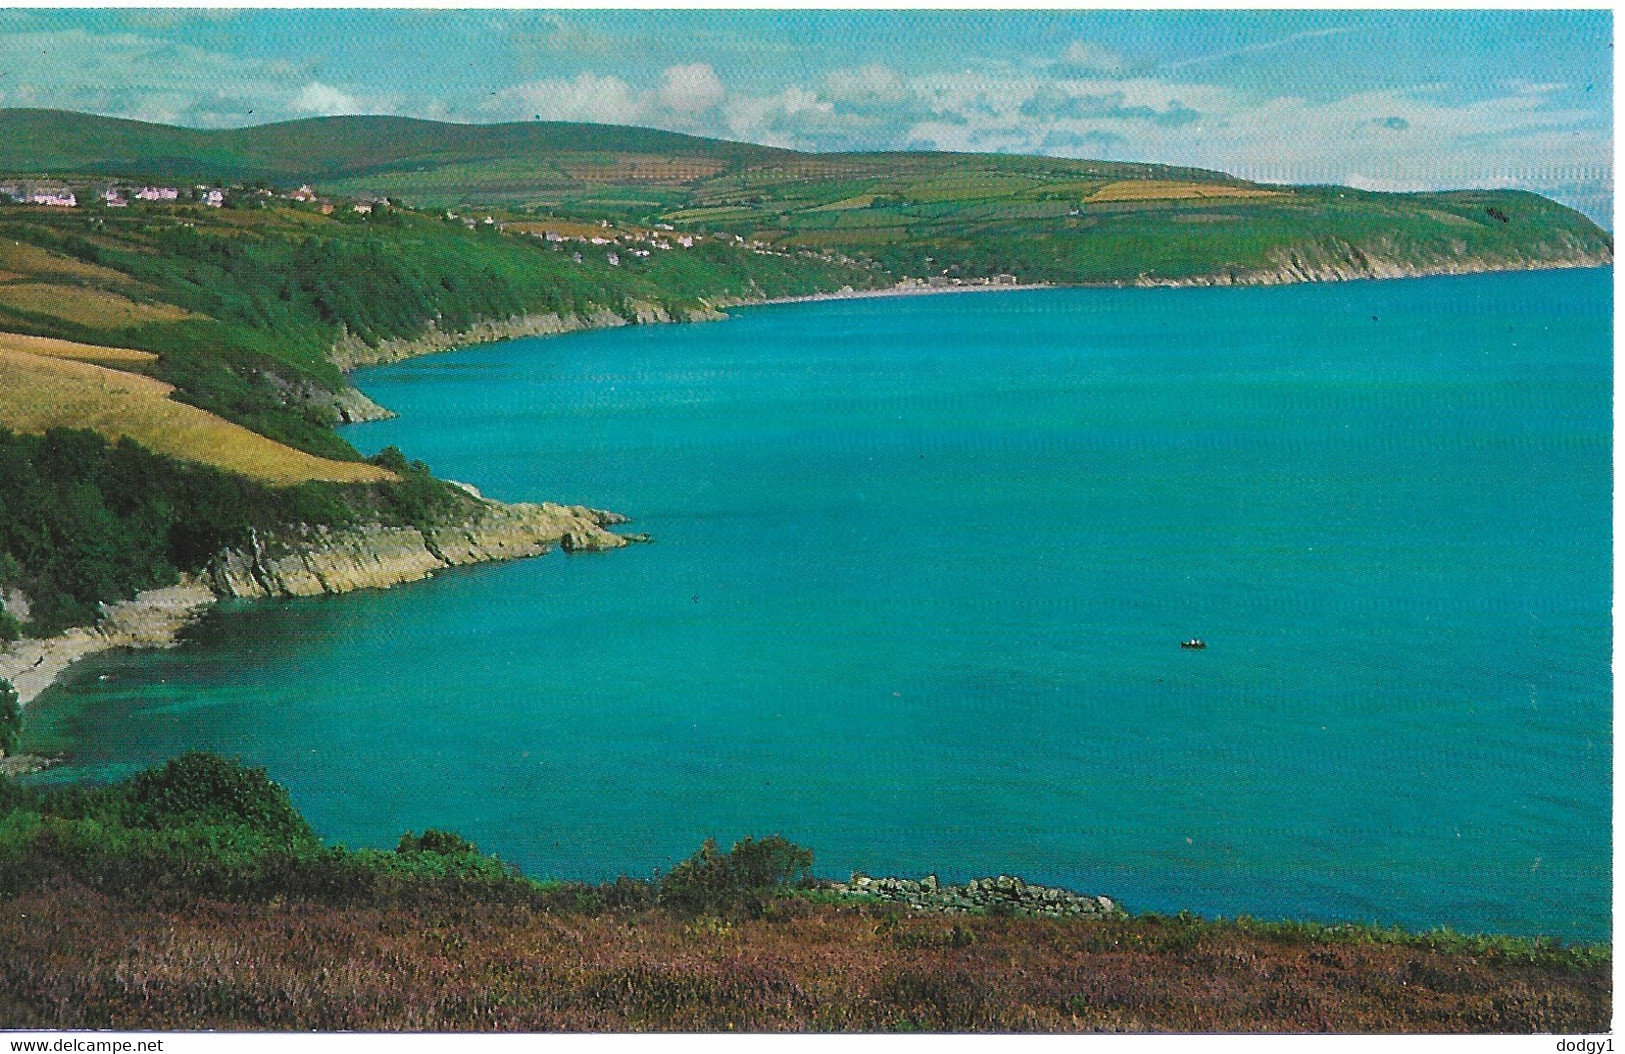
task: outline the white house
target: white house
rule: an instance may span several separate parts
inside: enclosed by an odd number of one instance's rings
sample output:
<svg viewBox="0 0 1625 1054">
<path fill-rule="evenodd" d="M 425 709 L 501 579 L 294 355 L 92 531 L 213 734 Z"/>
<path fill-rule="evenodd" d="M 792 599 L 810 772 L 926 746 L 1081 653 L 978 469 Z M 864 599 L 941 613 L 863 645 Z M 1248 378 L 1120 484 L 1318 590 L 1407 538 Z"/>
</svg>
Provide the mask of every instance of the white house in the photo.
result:
<svg viewBox="0 0 1625 1054">
<path fill-rule="evenodd" d="M 76 195 L 69 187 L 57 185 L 35 185 L 27 187 L 26 203 L 48 206 L 72 208 L 77 207 Z"/>
</svg>

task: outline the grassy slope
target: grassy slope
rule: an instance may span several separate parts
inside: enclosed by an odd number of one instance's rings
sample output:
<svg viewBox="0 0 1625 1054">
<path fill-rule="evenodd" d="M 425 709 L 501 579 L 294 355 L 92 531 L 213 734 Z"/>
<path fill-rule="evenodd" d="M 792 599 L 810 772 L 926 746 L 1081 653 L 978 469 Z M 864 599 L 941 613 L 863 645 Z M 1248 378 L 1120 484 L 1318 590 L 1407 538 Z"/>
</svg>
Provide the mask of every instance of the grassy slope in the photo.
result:
<svg viewBox="0 0 1625 1054">
<path fill-rule="evenodd" d="M 0 332 L 0 351 L 19 352 L 53 358 L 92 362 L 115 367 L 137 368 L 155 363 L 158 357 L 151 353 L 132 349 L 94 345 L 56 339 Z"/>
<path fill-rule="evenodd" d="M 60 427 L 92 430 L 112 441 L 127 437 L 154 452 L 232 472 L 264 484 L 287 486 L 316 481 L 354 483 L 396 480 L 396 475 L 372 464 L 323 459 L 274 441 L 203 410 L 170 399 L 171 385 L 141 375 L 74 360 L 6 349 L 7 335 L 0 336 L 0 426 L 17 432 L 43 434 L 47 429 Z"/>
</svg>

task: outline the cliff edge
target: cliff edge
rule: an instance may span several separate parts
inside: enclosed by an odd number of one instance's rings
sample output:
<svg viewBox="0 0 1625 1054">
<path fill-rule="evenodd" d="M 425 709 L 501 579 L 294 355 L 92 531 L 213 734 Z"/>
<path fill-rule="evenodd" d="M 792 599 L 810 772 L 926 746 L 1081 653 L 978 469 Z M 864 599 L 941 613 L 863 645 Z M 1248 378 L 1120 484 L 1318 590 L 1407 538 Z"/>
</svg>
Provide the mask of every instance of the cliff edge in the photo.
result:
<svg viewBox="0 0 1625 1054">
<path fill-rule="evenodd" d="M 0 677 L 13 683 L 25 707 L 74 662 L 98 652 L 121 647 L 165 647 L 173 645 L 181 631 L 220 598 L 281 598 L 338 594 L 420 580 L 444 568 L 545 554 L 556 545 L 568 552 L 599 551 L 620 548 L 644 536 L 622 536 L 606 528 L 628 521 L 619 514 L 579 506 L 498 502 L 476 497 L 465 516 L 427 528 L 369 524 L 339 528 L 307 526 L 273 535 L 252 534 L 248 547 L 221 552 L 201 575 L 184 575 L 177 585 L 144 591 L 131 600 L 104 605 L 96 626 L 71 628 L 53 637 L 21 639 L 0 649 Z"/>
</svg>

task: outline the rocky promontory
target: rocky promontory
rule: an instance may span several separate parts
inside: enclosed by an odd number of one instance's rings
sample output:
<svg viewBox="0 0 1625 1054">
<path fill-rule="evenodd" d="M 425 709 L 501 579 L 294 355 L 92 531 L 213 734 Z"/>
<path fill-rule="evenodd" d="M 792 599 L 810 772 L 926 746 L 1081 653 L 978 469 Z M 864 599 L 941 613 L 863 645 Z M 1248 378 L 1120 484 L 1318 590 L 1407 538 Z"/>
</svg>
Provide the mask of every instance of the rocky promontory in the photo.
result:
<svg viewBox="0 0 1625 1054">
<path fill-rule="evenodd" d="M 627 521 L 620 515 L 578 506 L 552 504 L 510 504 L 481 500 L 466 520 L 430 527 L 369 525 L 343 528 L 316 526 L 270 536 L 253 534 L 247 547 L 222 552 L 204 575 L 216 593 L 223 597 L 289 597 L 344 593 L 358 589 L 382 588 L 421 579 L 443 568 L 544 554 L 556 544 L 568 552 L 605 550 L 626 546 L 629 540 L 605 528 Z"/>
<path fill-rule="evenodd" d="M 185 575 L 174 586 L 144 591 L 131 600 L 103 605 L 96 626 L 71 628 L 53 637 L 24 639 L 0 648 L 0 676 L 15 685 L 21 704 L 27 705 L 71 664 L 91 654 L 120 647 L 167 647 L 175 642 L 181 630 L 221 598 L 281 598 L 345 593 L 360 589 L 383 588 L 419 580 L 444 568 L 544 554 L 557 546 L 570 553 L 620 548 L 645 536 L 621 536 L 606 528 L 628 521 L 621 515 L 580 506 L 498 502 L 478 497 L 469 487 L 471 501 L 464 514 L 427 528 L 373 524 L 344 527 L 308 526 L 272 535 L 252 533 L 247 546 L 222 552 L 201 575 Z"/>
<path fill-rule="evenodd" d="M 659 304 L 634 299 L 629 301 L 630 319 L 604 307 L 584 313 L 529 313 L 483 320 L 463 329 L 442 329 L 436 320 L 427 320 L 425 331 L 416 337 L 387 339 L 370 344 L 346 332 L 335 344 L 330 356 L 332 362 L 344 371 L 480 344 L 530 337 L 555 335 L 586 330 L 618 327 L 633 324 L 718 320 L 727 316 L 705 303 L 680 311 L 678 319 Z"/>
</svg>

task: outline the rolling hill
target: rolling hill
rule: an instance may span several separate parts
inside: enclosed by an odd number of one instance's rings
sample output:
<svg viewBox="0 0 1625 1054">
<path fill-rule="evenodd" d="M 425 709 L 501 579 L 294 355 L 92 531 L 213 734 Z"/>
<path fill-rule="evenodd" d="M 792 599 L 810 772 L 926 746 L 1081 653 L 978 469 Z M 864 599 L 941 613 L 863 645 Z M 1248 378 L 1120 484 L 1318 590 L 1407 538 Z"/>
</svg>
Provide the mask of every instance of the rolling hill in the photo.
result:
<svg viewBox="0 0 1625 1054">
<path fill-rule="evenodd" d="M 786 252 L 835 253 L 876 264 L 892 276 L 971 278 L 1011 273 L 1026 283 L 1254 283 L 1602 263 L 1612 259 L 1612 237 L 1580 214 L 1532 193 L 1498 190 L 1397 194 L 1330 186 L 1263 186 L 1211 171 L 1158 165 L 989 154 L 932 153 L 811 154 L 640 128 L 549 122 L 464 126 L 397 117 L 331 117 L 212 132 L 45 110 L 0 110 L 0 173 L 251 182 L 289 187 L 308 182 L 324 193 L 343 196 L 378 194 L 420 208 L 498 208 L 517 216 L 672 227 L 680 231 L 724 232 Z"/>
</svg>

